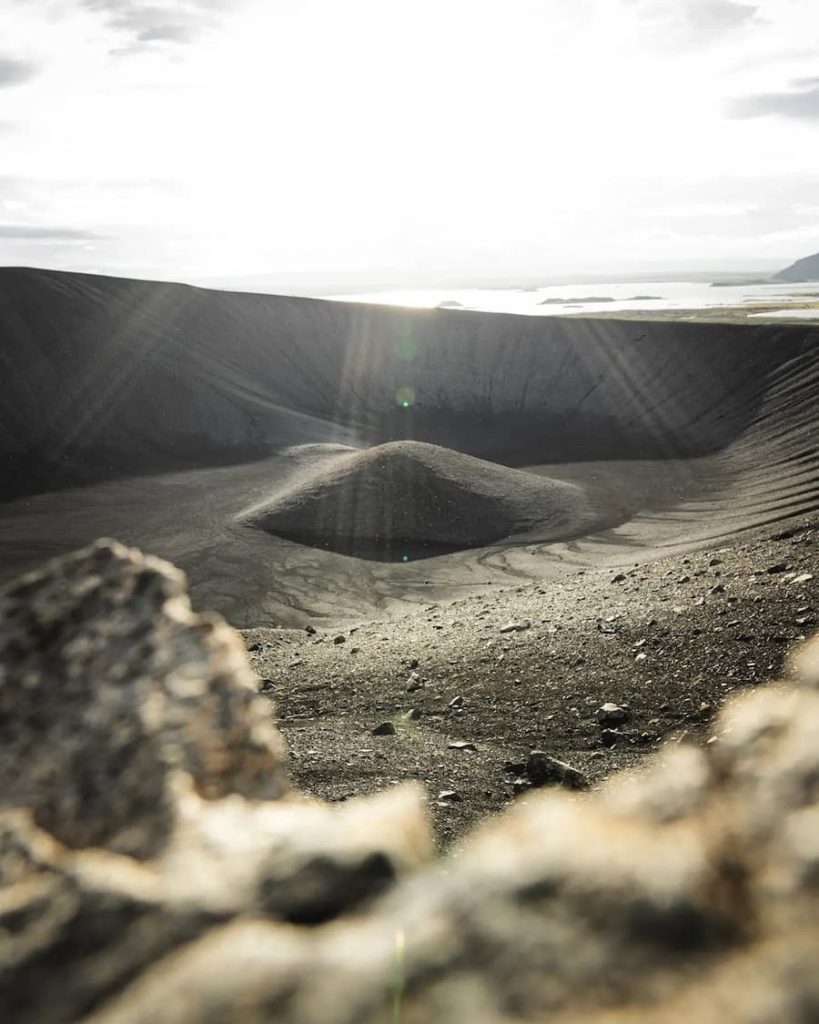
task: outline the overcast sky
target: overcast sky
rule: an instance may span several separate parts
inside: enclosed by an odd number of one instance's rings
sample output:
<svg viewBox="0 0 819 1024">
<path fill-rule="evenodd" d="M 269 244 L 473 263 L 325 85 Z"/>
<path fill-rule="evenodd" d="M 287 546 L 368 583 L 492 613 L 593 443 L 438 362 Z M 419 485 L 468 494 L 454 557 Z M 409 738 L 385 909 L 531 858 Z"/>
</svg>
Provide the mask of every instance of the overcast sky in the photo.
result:
<svg viewBox="0 0 819 1024">
<path fill-rule="evenodd" d="M 286 274 L 364 277 L 407 283 L 643 270 L 774 267 L 819 249 L 819 0 L 262 0 L 0 0 L 0 262 L 197 282 L 275 285 Z"/>
</svg>

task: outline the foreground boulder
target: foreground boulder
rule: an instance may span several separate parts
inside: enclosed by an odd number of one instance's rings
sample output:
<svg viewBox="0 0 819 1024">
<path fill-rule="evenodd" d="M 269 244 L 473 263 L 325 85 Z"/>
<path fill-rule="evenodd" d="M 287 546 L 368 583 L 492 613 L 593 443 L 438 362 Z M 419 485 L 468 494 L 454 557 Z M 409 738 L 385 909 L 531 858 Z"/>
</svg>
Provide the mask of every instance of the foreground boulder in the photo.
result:
<svg viewBox="0 0 819 1024">
<path fill-rule="evenodd" d="M 805 1024 L 819 1019 L 819 643 L 806 645 L 793 662 L 797 685 L 764 688 L 729 705 L 706 749 L 672 746 L 644 770 L 617 778 L 595 794 L 538 790 L 474 835 L 457 858 L 429 865 L 429 837 L 418 792 L 412 786 L 334 809 L 287 794 L 274 730 L 258 713 L 241 650 L 223 624 L 191 615 L 177 575 L 162 564 L 110 545 L 50 566 L 13 587 L 4 600 L 2 685 L 5 811 L 0 816 L 0 990 L 4 995 L 4 1022 L 48 1024 L 223 1024 L 383 1024 L 531 1022 Z M 164 811 L 140 797 L 135 758 Z M 61 682 L 72 690 L 74 710 L 54 696 Z M 105 740 L 123 722 L 129 745 Z M 89 779 L 106 779 L 106 794 L 87 788 Z"/>
<path fill-rule="evenodd" d="M 0 596 L 0 793 L 4 802 L 29 806 L 36 822 L 67 846 L 100 846 L 141 857 L 156 853 L 166 842 L 174 816 L 170 788 L 175 775 L 184 774 L 204 797 L 215 798 L 235 792 L 250 798 L 278 798 L 286 789 L 280 742 L 263 702 L 257 698 L 240 639 L 218 618 L 192 614 L 182 574 L 169 565 L 113 543 L 103 542 L 22 579 Z"/>
</svg>

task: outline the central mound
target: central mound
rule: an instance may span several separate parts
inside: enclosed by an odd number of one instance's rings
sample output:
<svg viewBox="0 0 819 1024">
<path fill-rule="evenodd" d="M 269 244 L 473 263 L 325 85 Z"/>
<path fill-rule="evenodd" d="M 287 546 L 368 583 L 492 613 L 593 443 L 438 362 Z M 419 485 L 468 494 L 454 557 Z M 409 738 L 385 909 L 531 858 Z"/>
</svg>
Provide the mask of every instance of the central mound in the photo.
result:
<svg viewBox="0 0 819 1024">
<path fill-rule="evenodd" d="M 487 545 L 515 535 L 529 534 L 539 541 L 572 535 L 585 524 L 587 509 L 583 491 L 578 487 L 498 465 L 436 445 L 410 441 L 396 441 L 338 456 L 330 464 L 299 478 L 269 500 L 244 513 L 243 520 L 280 537 L 311 546 L 375 560 L 406 561 Z"/>
</svg>

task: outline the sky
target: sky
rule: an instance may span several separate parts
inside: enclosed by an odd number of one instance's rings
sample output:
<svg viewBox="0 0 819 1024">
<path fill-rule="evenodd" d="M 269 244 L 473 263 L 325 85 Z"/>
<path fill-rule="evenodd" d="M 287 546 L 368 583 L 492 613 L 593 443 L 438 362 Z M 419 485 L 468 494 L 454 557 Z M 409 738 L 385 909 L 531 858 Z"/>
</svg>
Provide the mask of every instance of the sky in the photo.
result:
<svg viewBox="0 0 819 1024">
<path fill-rule="evenodd" d="M 774 269 L 819 249 L 819 0 L 193 0 L 0 0 L 0 263 L 271 290 L 302 290 L 528 281 L 643 272 Z"/>
</svg>

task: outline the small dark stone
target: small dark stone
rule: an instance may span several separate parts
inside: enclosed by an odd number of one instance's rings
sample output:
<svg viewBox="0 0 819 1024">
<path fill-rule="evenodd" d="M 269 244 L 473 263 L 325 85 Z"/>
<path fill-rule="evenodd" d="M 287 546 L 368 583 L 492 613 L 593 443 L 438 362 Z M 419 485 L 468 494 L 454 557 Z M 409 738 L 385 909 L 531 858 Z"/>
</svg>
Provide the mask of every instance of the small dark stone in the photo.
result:
<svg viewBox="0 0 819 1024">
<path fill-rule="evenodd" d="M 573 790 L 589 789 L 589 782 L 582 773 L 569 765 L 554 758 L 542 751 L 532 751 L 528 756 L 525 770 L 527 779 L 533 786 L 554 785 L 560 785 Z"/>
<path fill-rule="evenodd" d="M 396 735 L 396 730 L 392 722 L 383 722 L 371 730 L 372 735 L 380 736 Z"/>
<path fill-rule="evenodd" d="M 343 644 L 346 642 L 346 638 L 343 634 L 339 634 L 333 638 L 333 643 L 337 645 Z"/>
<path fill-rule="evenodd" d="M 256 642 L 251 644 L 247 648 L 248 652 L 253 652 L 257 651 L 261 649 L 261 643 Z"/>
<path fill-rule="evenodd" d="M 307 625 L 305 628 L 305 632 L 310 635 L 315 635 L 317 631 L 315 627 L 311 625 Z"/>
<path fill-rule="evenodd" d="M 630 712 L 627 707 L 610 702 L 606 702 L 597 711 L 597 718 L 601 726 L 607 727 L 619 725 L 627 721 L 631 716 Z"/>
<path fill-rule="evenodd" d="M 788 571 L 789 565 L 785 562 L 779 562 L 769 566 L 766 570 L 768 574 L 777 574 L 782 573 Z"/>
<path fill-rule="evenodd" d="M 604 746 L 610 748 L 616 745 L 617 741 L 621 738 L 620 733 L 615 729 L 603 729 L 601 733 L 601 741 Z"/>
<path fill-rule="evenodd" d="M 258 691 L 263 693 L 268 692 L 274 689 L 275 684 L 273 680 L 269 678 L 265 678 L 260 681 Z"/>
</svg>

